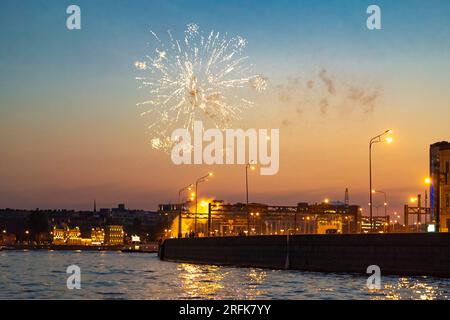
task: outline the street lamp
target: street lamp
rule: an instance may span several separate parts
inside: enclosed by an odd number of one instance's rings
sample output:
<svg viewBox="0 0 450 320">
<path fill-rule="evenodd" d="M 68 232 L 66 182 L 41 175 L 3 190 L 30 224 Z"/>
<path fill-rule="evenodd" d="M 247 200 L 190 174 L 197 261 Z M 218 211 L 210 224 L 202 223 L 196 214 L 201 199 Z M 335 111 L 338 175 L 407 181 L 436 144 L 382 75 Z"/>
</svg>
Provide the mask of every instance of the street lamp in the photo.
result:
<svg viewBox="0 0 450 320">
<path fill-rule="evenodd" d="M 427 187 L 425 190 L 425 213 L 427 213 L 428 209 L 428 187 L 429 189 L 432 183 L 432 179 L 430 177 L 426 177 L 428 178 L 425 178 L 424 182 Z M 427 216 L 428 215 L 425 215 L 425 220 Z M 430 216 L 430 220 L 431 222 L 431 218 Z"/>
<path fill-rule="evenodd" d="M 253 165 L 250 163 L 254 161 L 251 161 L 247 163 L 245 167 L 246 191 L 246 200 L 247 218 L 247 230 L 251 229 L 250 228 L 250 224 L 249 209 L 248 207 L 249 203 L 248 183 L 248 171 L 249 167 L 253 172 L 256 169 L 254 165 Z"/>
<path fill-rule="evenodd" d="M 194 184 L 191 184 L 179 190 L 179 194 L 178 203 L 180 207 L 179 209 L 179 213 L 178 230 L 178 238 L 182 238 L 182 210 L 183 206 L 181 202 L 182 200 L 182 193 L 186 191 L 192 191 L 193 185 Z"/>
<path fill-rule="evenodd" d="M 208 178 L 213 176 L 213 173 L 208 173 L 208 174 L 197 179 L 195 185 L 195 209 L 194 224 L 194 228 L 195 236 L 197 236 L 197 224 L 198 206 L 198 185 L 199 183 L 207 181 Z"/>
<path fill-rule="evenodd" d="M 386 137 L 385 139 L 381 139 L 386 135 L 392 133 L 392 130 L 390 129 L 372 138 L 369 143 L 369 191 L 370 199 L 369 203 L 370 215 L 370 229 L 372 232 L 373 228 L 373 222 L 372 201 L 372 150 L 372 145 L 376 143 L 381 143 L 383 142 L 388 143 L 392 143 L 393 141 L 394 140 L 390 137 Z"/>
<path fill-rule="evenodd" d="M 29 236 L 30 232 L 27 230 L 26 229 L 25 233 L 28 244 L 30 244 L 30 241 L 29 238 L 30 240 Z"/>
</svg>

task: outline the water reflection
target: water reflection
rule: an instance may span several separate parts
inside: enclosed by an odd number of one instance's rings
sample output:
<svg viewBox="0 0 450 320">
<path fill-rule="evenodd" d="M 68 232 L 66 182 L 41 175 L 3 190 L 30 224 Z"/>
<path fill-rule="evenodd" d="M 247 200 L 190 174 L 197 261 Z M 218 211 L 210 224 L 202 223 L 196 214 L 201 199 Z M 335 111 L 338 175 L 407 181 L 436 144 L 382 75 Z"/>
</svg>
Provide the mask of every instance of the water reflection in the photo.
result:
<svg viewBox="0 0 450 320">
<path fill-rule="evenodd" d="M 248 285 L 246 289 L 246 298 L 249 299 L 256 299 L 261 296 L 263 296 L 267 294 L 267 290 L 263 286 L 266 281 L 267 273 L 267 271 L 259 269 L 249 269 L 246 275 L 248 279 Z"/>
<path fill-rule="evenodd" d="M 220 290 L 223 289 L 223 282 L 226 272 L 220 272 L 220 268 L 216 266 L 202 266 L 187 264 L 180 264 L 177 268 L 183 294 L 182 298 L 200 299 L 204 299 L 217 297 Z"/>
<path fill-rule="evenodd" d="M 443 279 L 424 277 L 418 277 L 410 278 L 402 277 L 394 281 L 390 281 L 384 285 L 382 292 L 383 294 L 379 299 L 401 300 L 402 299 L 427 300 L 448 300 L 450 289 L 448 281 Z"/>
<path fill-rule="evenodd" d="M 382 277 L 383 290 L 369 291 L 366 286 L 367 277 L 353 274 L 328 274 L 296 271 L 268 270 L 253 268 L 238 268 L 172 263 L 160 261 L 156 255 L 140 255 L 111 252 L 9 251 L 1 251 L 0 256 L 0 299 L 225 299 L 384 299 L 421 299 L 425 300 L 450 299 L 450 279 L 444 279 L 425 277 Z M 68 290 L 66 286 L 67 275 L 66 268 L 73 263 L 81 267 L 82 290 Z"/>
</svg>

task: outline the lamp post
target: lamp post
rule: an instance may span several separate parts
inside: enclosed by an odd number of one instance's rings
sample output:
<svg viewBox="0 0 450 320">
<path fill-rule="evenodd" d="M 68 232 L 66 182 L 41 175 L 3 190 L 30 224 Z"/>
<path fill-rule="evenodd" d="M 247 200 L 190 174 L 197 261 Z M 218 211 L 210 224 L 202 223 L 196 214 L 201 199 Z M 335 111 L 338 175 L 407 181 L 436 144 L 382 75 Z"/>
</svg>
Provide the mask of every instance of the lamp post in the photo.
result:
<svg viewBox="0 0 450 320">
<path fill-rule="evenodd" d="M 181 202 L 182 202 L 182 193 L 186 191 L 191 191 L 193 187 L 193 184 L 191 184 L 179 190 L 179 194 L 178 203 L 180 207 L 179 209 L 179 213 L 178 230 L 178 238 L 182 238 L 182 216 L 183 206 Z"/>
<path fill-rule="evenodd" d="M 27 244 L 30 244 L 29 235 L 30 232 L 27 230 L 26 229 L 25 233 L 27 241 Z"/>
<path fill-rule="evenodd" d="M 385 138 L 387 139 L 381 139 L 386 135 L 392 133 L 392 130 L 390 129 L 372 138 L 369 143 L 369 194 L 370 202 L 369 200 L 370 220 L 370 231 L 373 231 L 373 213 L 372 206 L 373 208 L 372 197 L 372 146 L 373 144 L 378 143 L 384 142 L 388 143 L 392 143 L 393 139 L 390 137 Z"/>
<path fill-rule="evenodd" d="M 424 182 L 427 187 L 425 190 L 425 197 L 424 201 L 425 213 L 426 213 L 425 218 L 425 222 L 427 221 L 428 205 L 428 188 L 430 188 L 432 181 L 430 177 L 426 177 L 428 178 L 425 178 Z M 430 216 L 430 222 L 431 220 L 431 214 Z"/>
<path fill-rule="evenodd" d="M 418 196 L 416 197 L 410 197 L 410 202 L 412 205 L 416 203 L 417 203 L 417 207 L 419 207 L 419 198 Z M 417 225 L 418 219 L 417 222 L 414 223 L 414 225 Z"/>
<path fill-rule="evenodd" d="M 194 224 L 194 228 L 195 236 L 197 236 L 197 224 L 198 206 L 198 185 L 199 183 L 207 181 L 208 178 L 214 176 L 212 175 L 214 174 L 210 173 L 197 179 L 195 185 L 195 209 Z"/>
<path fill-rule="evenodd" d="M 255 170 L 255 166 L 251 165 L 251 162 L 254 162 L 252 161 L 248 162 L 245 167 L 245 172 L 246 190 L 246 200 L 247 218 L 247 231 L 251 230 L 250 229 L 250 215 L 248 206 L 249 204 L 248 184 L 248 171 L 249 167 L 253 172 Z"/>
</svg>

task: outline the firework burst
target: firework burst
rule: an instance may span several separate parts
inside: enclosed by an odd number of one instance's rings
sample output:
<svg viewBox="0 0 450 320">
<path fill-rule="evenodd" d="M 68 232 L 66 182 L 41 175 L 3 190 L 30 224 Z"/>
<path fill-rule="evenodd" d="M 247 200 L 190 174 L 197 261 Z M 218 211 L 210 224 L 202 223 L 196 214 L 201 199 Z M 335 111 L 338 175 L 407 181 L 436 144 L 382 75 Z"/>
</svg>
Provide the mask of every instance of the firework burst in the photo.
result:
<svg viewBox="0 0 450 320">
<path fill-rule="evenodd" d="M 228 38 L 227 34 L 223 34 L 213 31 L 204 35 L 197 24 L 188 24 L 182 40 L 175 39 L 170 31 L 166 32 L 167 41 L 163 41 L 158 35 L 151 31 L 153 39 L 152 54 L 147 56 L 144 60 L 135 62 L 136 69 L 143 74 L 136 78 L 140 88 L 145 89 L 150 99 L 137 104 L 142 110 L 141 116 L 149 118 L 148 131 L 151 137 L 151 144 L 153 148 L 167 151 L 172 147 L 171 132 L 177 128 L 183 128 L 192 129 L 194 121 L 201 120 L 205 125 L 222 129 L 230 125 L 232 121 L 240 119 L 241 112 L 254 104 L 248 97 L 249 93 L 248 89 L 258 92 L 265 91 L 267 84 L 266 78 L 260 75 L 252 74 L 248 58 L 244 53 L 246 45 L 246 40 L 240 36 Z"/>
</svg>

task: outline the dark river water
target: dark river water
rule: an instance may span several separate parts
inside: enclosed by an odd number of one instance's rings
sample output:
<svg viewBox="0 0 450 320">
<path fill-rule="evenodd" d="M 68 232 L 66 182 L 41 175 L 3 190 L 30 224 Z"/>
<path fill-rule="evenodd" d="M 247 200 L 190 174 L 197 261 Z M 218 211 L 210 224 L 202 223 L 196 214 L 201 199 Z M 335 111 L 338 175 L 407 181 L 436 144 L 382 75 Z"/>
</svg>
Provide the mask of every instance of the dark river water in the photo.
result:
<svg viewBox="0 0 450 320">
<path fill-rule="evenodd" d="M 196 265 L 164 262 L 159 260 L 156 255 L 110 252 L 14 251 L 0 251 L 0 299 L 289 299 L 293 300 L 304 299 L 450 299 L 450 279 L 444 279 L 424 277 L 402 277 L 382 276 L 382 290 L 372 291 L 366 287 L 367 276 L 349 274 L 329 274 L 294 271 L 266 270 L 254 268 L 238 268 Z M 66 283 L 69 276 L 66 272 L 69 265 L 77 265 L 81 272 L 81 289 L 69 290 Z"/>
</svg>

